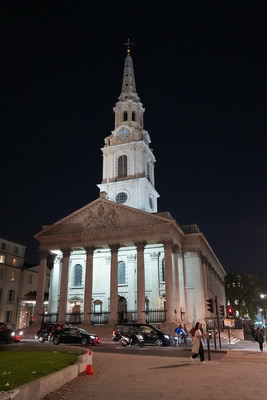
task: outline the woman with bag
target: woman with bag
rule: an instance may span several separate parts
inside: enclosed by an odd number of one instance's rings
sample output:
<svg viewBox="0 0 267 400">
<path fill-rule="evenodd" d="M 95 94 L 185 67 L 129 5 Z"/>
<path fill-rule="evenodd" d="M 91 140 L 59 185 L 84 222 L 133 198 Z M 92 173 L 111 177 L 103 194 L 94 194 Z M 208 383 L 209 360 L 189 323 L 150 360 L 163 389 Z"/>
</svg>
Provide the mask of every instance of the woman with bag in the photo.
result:
<svg viewBox="0 0 267 400">
<path fill-rule="evenodd" d="M 195 326 L 195 331 L 193 339 L 193 345 L 192 350 L 193 354 L 190 358 L 193 363 L 195 359 L 199 354 L 201 364 L 206 364 L 204 356 L 204 346 L 203 341 L 204 335 L 201 322 L 200 324 L 198 321 Z"/>
</svg>

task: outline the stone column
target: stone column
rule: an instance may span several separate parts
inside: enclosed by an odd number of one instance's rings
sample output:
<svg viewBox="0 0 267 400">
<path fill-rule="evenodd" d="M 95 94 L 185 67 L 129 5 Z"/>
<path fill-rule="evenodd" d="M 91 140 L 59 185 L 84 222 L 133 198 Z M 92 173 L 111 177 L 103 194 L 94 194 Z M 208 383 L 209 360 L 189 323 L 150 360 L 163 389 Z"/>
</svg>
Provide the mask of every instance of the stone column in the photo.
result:
<svg viewBox="0 0 267 400">
<path fill-rule="evenodd" d="M 145 308 L 145 283 L 144 262 L 144 247 L 145 243 L 144 242 L 142 243 L 137 243 L 135 244 L 137 248 L 137 320 L 140 324 L 145 322 L 145 312 L 144 314 Z"/>
<path fill-rule="evenodd" d="M 46 276 L 46 271 L 47 261 L 48 251 L 40 251 L 40 266 L 38 276 L 37 292 L 36 297 L 35 321 L 36 324 L 40 324 L 42 320 L 43 308 L 44 295 Z"/>
<path fill-rule="evenodd" d="M 91 323 L 92 302 L 93 278 L 93 256 L 94 248 L 92 247 L 88 247 L 90 248 L 85 248 L 87 257 L 86 260 L 86 268 L 85 283 L 84 304 L 84 322 L 89 323 Z"/>
<path fill-rule="evenodd" d="M 109 324 L 113 325 L 117 323 L 118 317 L 118 251 L 119 245 L 112 245 L 110 246 L 111 252 L 111 258 L 110 279 L 110 315 Z"/>
<path fill-rule="evenodd" d="M 180 297 L 179 280 L 178 261 L 178 257 L 179 245 L 178 247 L 177 245 L 173 247 L 174 261 L 174 275 L 175 283 L 174 281 L 175 295 L 175 302 L 176 316 L 176 320 L 180 322 L 181 320 L 181 312 Z"/>
<path fill-rule="evenodd" d="M 166 310 L 167 310 L 166 317 L 166 323 L 171 323 L 175 322 L 174 305 L 173 281 L 172 260 L 172 242 L 165 242 L 164 244 L 165 262 L 165 280 Z"/>
<path fill-rule="evenodd" d="M 66 323 L 65 322 L 66 316 L 65 317 L 67 305 L 68 284 L 69 264 L 70 253 L 70 249 L 66 249 L 68 250 L 63 250 L 63 255 L 62 270 L 61 277 L 60 294 L 59 307 L 59 311 L 58 322 L 62 324 Z"/>
</svg>

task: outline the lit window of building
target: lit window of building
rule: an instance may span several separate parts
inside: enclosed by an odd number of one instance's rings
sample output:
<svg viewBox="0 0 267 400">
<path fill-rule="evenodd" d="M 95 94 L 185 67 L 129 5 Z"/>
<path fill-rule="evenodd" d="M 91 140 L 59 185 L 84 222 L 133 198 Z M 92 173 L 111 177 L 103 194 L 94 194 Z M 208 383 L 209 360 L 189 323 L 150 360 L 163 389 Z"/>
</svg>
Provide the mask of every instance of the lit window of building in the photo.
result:
<svg viewBox="0 0 267 400">
<path fill-rule="evenodd" d="M 13 266 L 16 266 L 17 264 L 17 259 L 15 258 L 13 258 L 12 263 Z"/>
<path fill-rule="evenodd" d="M 1 264 L 5 263 L 5 256 L 4 255 L 0 255 L 0 263 L 3 263 Z"/>
<path fill-rule="evenodd" d="M 15 281 L 16 275 L 15 271 L 12 271 L 11 274 L 11 281 Z"/>
</svg>

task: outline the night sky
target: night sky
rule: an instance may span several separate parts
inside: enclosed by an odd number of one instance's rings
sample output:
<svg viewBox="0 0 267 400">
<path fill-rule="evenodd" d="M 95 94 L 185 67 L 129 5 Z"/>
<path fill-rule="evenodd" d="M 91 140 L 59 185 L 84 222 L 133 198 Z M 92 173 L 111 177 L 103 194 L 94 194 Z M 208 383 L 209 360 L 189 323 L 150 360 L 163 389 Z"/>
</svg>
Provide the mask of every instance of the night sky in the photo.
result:
<svg viewBox="0 0 267 400">
<path fill-rule="evenodd" d="M 99 190 L 96 186 L 102 180 L 102 154 L 100 149 L 104 144 L 104 139 L 114 128 L 113 108 L 120 94 L 126 48 L 122 45 L 128 38 L 136 44 L 131 50 L 134 66 L 137 91 L 145 108 L 145 128 L 150 134 L 152 147 L 157 161 L 155 166 L 156 188 L 160 195 L 158 206 L 159 211 L 169 210 L 179 224 L 198 224 L 226 271 L 235 271 L 258 274 L 267 282 L 267 227 L 266 208 L 267 194 L 266 115 L 267 27 L 266 1 L 223 2 L 219 1 L 166 1 L 160 3 L 149 1 L 114 2 L 68 1 L 36 1 L 29 2 L 2 1 L 0 5 L 1 53 L 0 74 L 1 122 L 1 153 L 0 236 L 27 245 L 26 263 L 38 263 L 38 243 L 33 237 L 44 225 L 51 224 L 84 206 L 99 197 Z"/>
</svg>

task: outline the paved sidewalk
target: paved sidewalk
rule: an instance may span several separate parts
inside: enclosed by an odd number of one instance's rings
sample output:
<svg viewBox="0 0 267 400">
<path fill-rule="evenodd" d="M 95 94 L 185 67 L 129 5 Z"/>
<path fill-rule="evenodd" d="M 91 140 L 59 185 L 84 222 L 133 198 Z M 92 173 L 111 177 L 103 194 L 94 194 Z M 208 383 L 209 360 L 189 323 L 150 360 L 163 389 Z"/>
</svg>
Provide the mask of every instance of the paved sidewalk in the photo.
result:
<svg viewBox="0 0 267 400">
<path fill-rule="evenodd" d="M 200 365 L 199 360 L 193 364 L 186 358 L 119 354 L 98 352 L 93 354 L 93 368 L 95 372 L 95 376 L 80 376 L 64 386 L 59 390 L 46 396 L 45 400 L 86 400 L 90 399 L 99 400 L 173 400 L 267 400 L 267 355 L 258 353 L 236 354 L 238 356 L 236 360 L 232 354 L 223 359 L 228 362 L 207 361 L 207 365 Z"/>
</svg>

